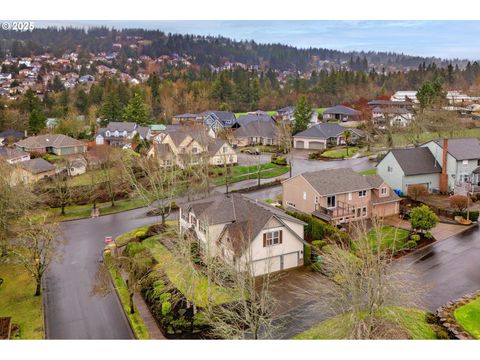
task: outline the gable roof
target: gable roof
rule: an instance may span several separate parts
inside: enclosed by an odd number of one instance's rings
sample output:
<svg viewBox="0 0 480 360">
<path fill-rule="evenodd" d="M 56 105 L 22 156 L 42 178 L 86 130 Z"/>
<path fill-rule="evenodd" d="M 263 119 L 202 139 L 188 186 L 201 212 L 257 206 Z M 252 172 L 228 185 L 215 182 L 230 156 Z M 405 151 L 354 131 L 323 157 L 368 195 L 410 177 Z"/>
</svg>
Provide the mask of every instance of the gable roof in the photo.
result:
<svg viewBox="0 0 480 360">
<path fill-rule="evenodd" d="M 19 140 L 23 138 L 24 137 L 24 133 L 23 132 L 12 129 L 10 129 L 0 132 L 0 138 L 7 138 L 11 137 L 17 140 Z"/>
<path fill-rule="evenodd" d="M 349 168 L 344 168 L 340 169 L 321 170 L 312 172 L 307 172 L 300 175 L 322 196 L 344 193 L 372 189 L 373 187 L 367 179 L 369 176 L 362 175 Z"/>
<path fill-rule="evenodd" d="M 365 178 L 372 188 L 377 188 L 381 186 L 384 182 L 383 178 L 378 175 L 374 174 L 374 175 L 365 176 Z"/>
<path fill-rule="evenodd" d="M 407 114 L 411 113 L 410 111 L 403 107 L 395 107 L 391 106 L 393 107 L 375 107 L 372 111 L 372 112 L 386 114 Z"/>
<path fill-rule="evenodd" d="M 416 147 L 418 148 L 394 149 L 390 151 L 397 161 L 406 176 L 426 174 L 436 173 L 440 173 L 442 169 L 440 165 L 436 160 L 430 150 L 426 147 Z"/>
<path fill-rule="evenodd" d="M 323 113 L 324 114 L 339 114 L 353 116 L 358 116 L 362 113 L 361 112 L 352 108 L 342 105 L 337 105 L 326 109 Z"/>
<path fill-rule="evenodd" d="M 53 147 L 57 148 L 62 147 L 66 147 L 85 146 L 85 144 L 78 140 L 62 134 L 48 134 L 30 137 L 29 137 L 14 144 L 23 148 L 40 148 Z"/>
<path fill-rule="evenodd" d="M 249 114 L 245 115 L 242 115 L 238 117 L 237 122 L 240 126 L 244 126 L 252 122 L 269 122 L 274 123 L 274 121 L 272 117 L 267 114 Z"/>
<path fill-rule="evenodd" d="M 6 159 L 6 160 L 10 160 L 18 158 L 29 155 L 29 153 L 17 149 L 5 147 L 0 147 L 0 157 Z"/>
<path fill-rule="evenodd" d="M 298 137 L 300 138 L 304 137 L 309 138 L 325 139 L 340 136 L 344 131 L 348 129 L 336 123 L 321 123 L 313 126 L 301 132 L 294 135 L 294 138 Z M 364 135 L 362 131 L 357 129 L 352 128 L 347 128 L 358 136 L 363 137 Z"/>
<path fill-rule="evenodd" d="M 207 111 L 200 114 L 205 118 L 209 116 L 218 121 L 224 126 L 229 127 L 233 126 L 236 122 L 236 117 L 234 113 L 233 112 L 225 111 Z"/>
<path fill-rule="evenodd" d="M 455 139 L 448 139 L 448 153 L 458 160 L 480 159 L 480 140 L 473 138 L 459 138 Z M 435 140 L 435 143 L 443 149 L 443 140 Z"/>
<path fill-rule="evenodd" d="M 131 132 L 136 129 L 137 125 L 136 123 L 132 122 L 109 122 L 106 128 L 106 130 L 108 130 L 112 132 L 117 131 L 122 132 L 124 131 Z"/>
<path fill-rule="evenodd" d="M 55 170 L 55 166 L 50 163 L 42 158 L 37 158 L 22 162 L 18 165 L 27 171 L 33 174 L 37 174 L 50 171 Z"/>
<path fill-rule="evenodd" d="M 269 138 L 275 138 L 277 129 L 273 121 L 262 121 L 256 120 L 258 121 L 253 121 L 241 126 L 241 127 L 237 129 L 232 134 L 236 137 L 248 137 L 257 136 Z"/>
</svg>

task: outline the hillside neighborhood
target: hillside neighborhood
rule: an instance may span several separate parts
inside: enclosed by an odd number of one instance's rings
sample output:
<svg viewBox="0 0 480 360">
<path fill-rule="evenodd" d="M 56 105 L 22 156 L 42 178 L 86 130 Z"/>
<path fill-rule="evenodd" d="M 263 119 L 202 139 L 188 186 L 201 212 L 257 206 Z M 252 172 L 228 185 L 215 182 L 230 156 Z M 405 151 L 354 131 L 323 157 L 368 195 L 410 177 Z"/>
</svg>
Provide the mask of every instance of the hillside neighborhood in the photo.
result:
<svg viewBox="0 0 480 360">
<path fill-rule="evenodd" d="M 0 339 L 446 339 L 480 339 L 479 316 L 480 282 L 476 268 L 480 254 L 480 94 L 472 74 L 480 75 L 477 62 L 460 67 L 421 64 L 419 69 L 392 64 L 380 75 L 373 65 L 329 60 L 335 67 L 316 59 L 313 70 L 273 69 L 273 64 L 224 61 L 200 69 L 200 58 L 189 54 L 142 54 L 153 42 L 148 38 L 120 33 L 115 37 L 102 38 L 111 51 L 87 52 L 80 45 L 60 54 L 36 50 L 28 54 L 23 40 L 13 40 L 1 57 L 0 98 Z M 399 71 L 422 73 L 422 81 L 414 87 L 372 87 L 381 75 L 395 82 Z M 342 79 L 346 92 L 328 90 L 323 82 L 333 74 Z M 370 82 L 370 93 L 351 91 Z M 407 274 L 416 273 L 416 283 Z"/>
</svg>

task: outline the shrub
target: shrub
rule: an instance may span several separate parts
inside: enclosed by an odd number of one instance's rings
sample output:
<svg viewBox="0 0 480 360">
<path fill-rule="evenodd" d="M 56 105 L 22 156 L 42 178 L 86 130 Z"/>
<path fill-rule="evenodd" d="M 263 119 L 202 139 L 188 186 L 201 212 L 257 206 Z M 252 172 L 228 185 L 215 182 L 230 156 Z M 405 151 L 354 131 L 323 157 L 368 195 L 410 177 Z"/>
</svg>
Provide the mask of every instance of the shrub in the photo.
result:
<svg viewBox="0 0 480 360">
<path fill-rule="evenodd" d="M 163 316 L 167 316 L 171 312 L 172 308 L 172 304 L 168 301 L 164 301 L 166 302 L 162 302 L 162 304 L 161 311 Z"/>
<path fill-rule="evenodd" d="M 476 211 L 469 211 L 468 219 L 472 221 L 477 221 L 480 213 L 479 212 L 479 211 L 474 210 Z M 467 212 L 465 211 L 457 211 L 459 210 L 453 212 L 454 217 L 455 216 L 461 216 L 466 219 L 467 217 Z"/>
<path fill-rule="evenodd" d="M 146 232 L 146 236 L 147 238 L 153 236 L 160 234 L 166 231 L 166 226 L 165 226 L 161 224 L 154 224 L 149 227 Z"/>
<path fill-rule="evenodd" d="M 327 245 L 327 241 L 323 240 L 316 240 L 312 241 L 312 247 L 313 245 L 315 249 L 321 251 L 323 247 Z"/>
<path fill-rule="evenodd" d="M 439 322 L 439 321 L 438 317 L 434 314 L 430 313 L 426 313 L 425 316 L 425 321 L 429 324 L 438 324 Z"/>
<path fill-rule="evenodd" d="M 428 190 L 426 186 L 425 185 L 416 184 L 408 186 L 407 195 L 416 201 L 419 197 L 428 195 Z"/>
<path fill-rule="evenodd" d="M 308 159 L 312 160 L 316 160 L 320 158 L 321 157 L 321 153 L 319 152 L 313 152 L 308 154 Z"/>
<path fill-rule="evenodd" d="M 410 237 L 411 241 L 413 241 L 418 242 L 420 239 L 420 235 L 416 234 L 412 234 Z"/>
<path fill-rule="evenodd" d="M 416 247 L 417 246 L 417 242 L 414 240 L 410 240 L 406 243 L 406 247 L 410 249 L 412 249 Z"/>
<path fill-rule="evenodd" d="M 135 232 L 134 237 L 140 240 L 143 240 L 147 238 L 147 231 L 145 230 L 139 230 Z"/>
<path fill-rule="evenodd" d="M 307 245 L 304 245 L 304 265 L 306 266 L 311 264 L 311 260 L 312 250 L 311 246 Z"/>
<path fill-rule="evenodd" d="M 424 235 L 425 238 L 429 240 L 433 239 L 433 236 L 431 232 L 429 231 L 427 231 Z"/>
<path fill-rule="evenodd" d="M 410 222 L 414 230 L 428 231 L 431 229 L 437 224 L 439 220 L 436 214 L 426 205 L 422 205 L 413 209 L 410 214 Z"/>
<path fill-rule="evenodd" d="M 146 249 L 144 245 L 141 243 L 135 242 L 132 242 L 128 243 L 126 248 L 125 251 L 125 255 L 129 257 L 132 257 L 142 252 Z"/>
<path fill-rule="evenodd" d="M 177 201 L 172 201 L 170 204 L 171 211 L 172 210 L 177 210 L 179 208 L 176 202 Z"/>
<path fill-rule="evenodd" d="M 278 165 L 285 166 L 287 165 L 287 161 L 285 157 L 281 156 L 272 156 L 271 159 L 271 163 Z"/>
<path fill-rule="evenodd" d="M 450 207 L 454 208 L 460 211 L 465 211 L 463 210 L 467 209 L 469 200 L 468 200 L 467 196 L 459 195 L 454 195 L 450 197 L 449 201 Z"/>
</svg>

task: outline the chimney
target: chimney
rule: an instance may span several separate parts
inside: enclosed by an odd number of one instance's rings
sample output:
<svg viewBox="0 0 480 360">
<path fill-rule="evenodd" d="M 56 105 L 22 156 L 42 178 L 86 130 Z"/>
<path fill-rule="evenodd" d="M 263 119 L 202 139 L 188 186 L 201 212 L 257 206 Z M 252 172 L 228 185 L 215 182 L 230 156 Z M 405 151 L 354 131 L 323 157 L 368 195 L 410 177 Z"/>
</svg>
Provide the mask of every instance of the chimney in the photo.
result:
<svg viewBox="0 0 480 360">
<path fill-rule="evenodd" d="M 448 176 L 446 171 L 447 167 L 447 163 L 448 143 L 448 139 L 444 137 L 443 142 L 442 163 L 442 169 L 439 180 L 439 187 L 440 193 L 445 193 L 447 192 L 448 184 Z"/>
</svg>

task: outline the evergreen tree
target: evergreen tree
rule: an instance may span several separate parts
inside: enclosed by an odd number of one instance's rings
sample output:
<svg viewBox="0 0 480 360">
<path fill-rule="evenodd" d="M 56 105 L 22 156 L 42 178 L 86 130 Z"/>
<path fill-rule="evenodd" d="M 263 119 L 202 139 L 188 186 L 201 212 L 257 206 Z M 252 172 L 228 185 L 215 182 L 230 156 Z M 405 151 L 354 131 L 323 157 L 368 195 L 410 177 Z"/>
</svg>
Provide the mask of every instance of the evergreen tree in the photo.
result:
<svg viewBox="0 0 480 360">
<path fill-rule="evenodd" d="M 104 126 L 110 121 L 117 121 L 121 119 L 123 110 L 120 102 L 117 96 L 114 92 L 110 92 L 106 97 L 105 101 L 101 109 L 100 114 L 102 118 L 102 122 L 101 125 Z"/>
<path fill-rule="evenodd" d="M 41 130 L 45 128 L 47 119 L 46 116 L 40 108 L 34 108 L 31 112 L 29 118 L 29 131 L 34 134 L 38 134 Z"/>
<path fill-rule="evenodd" d="M 311 105 L 308 102 L 305 96 L 301 96 L 296 105 L 294 113 L 294 133 L 297 133 L 306 130 L 310 122 L 313 112 Z"/>
<path fill-rule="evenodd" d="M 142 97 L 141 93 L 136 93 L 129 102 L 125 108 L 123 112 L 123 117 L 124 121 L 128 121 L 135 122 L 140 125 L 145 125 L 151 123 L 151 119 L 149 115 L 149 110 Z"/>
</svg>

